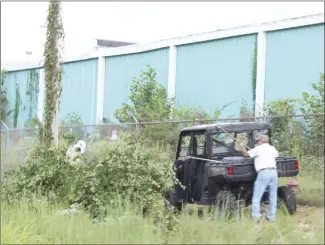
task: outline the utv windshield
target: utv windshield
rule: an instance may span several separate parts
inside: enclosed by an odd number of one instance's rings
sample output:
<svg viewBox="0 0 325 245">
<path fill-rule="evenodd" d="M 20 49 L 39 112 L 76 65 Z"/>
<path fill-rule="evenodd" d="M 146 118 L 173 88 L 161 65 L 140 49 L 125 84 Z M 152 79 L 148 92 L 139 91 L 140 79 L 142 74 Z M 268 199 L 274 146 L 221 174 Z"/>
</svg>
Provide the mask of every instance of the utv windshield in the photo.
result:
<svg viewBox="0 0 325 245">
<path fill-rule="evenodd" d="M 223 155 L 241 155 L 241 144 L 243 143 L 251 148 L 254 148 L 256 141 L 256 140 L 260 135 L 265 134 L 269 135 L 269 130 L 252 130 L 254 131 L 232 132 L 230 133 L 220 132 L 211 135 L 211 154 L 212 156 Z M 233 139 L 235 138 L 236 140 Z"/>
<path fill-rule="evenodd" d="M 212 147 L 211 152 L 212 156 L 221 154 L 225 154 L 229 153 L 230 154 L 235 152 L 234 144 L 235 142 L 233 138 L 235 137 L 235 134 L 233 133 L 228 133 L 231 135 L 229 135 L 225 133 L 217 133 L 212 135 L 211 136 L 211 145 Z"/>
<path fill-rule="evenodd" d="M 257 130 L 253 131 L 254 137 L 254 139 L 257 139 L 259 136 L 264 135 L 269 135 L 269 130 L 267 129 L 263 129 L 265 130 Z"/>
</svg>

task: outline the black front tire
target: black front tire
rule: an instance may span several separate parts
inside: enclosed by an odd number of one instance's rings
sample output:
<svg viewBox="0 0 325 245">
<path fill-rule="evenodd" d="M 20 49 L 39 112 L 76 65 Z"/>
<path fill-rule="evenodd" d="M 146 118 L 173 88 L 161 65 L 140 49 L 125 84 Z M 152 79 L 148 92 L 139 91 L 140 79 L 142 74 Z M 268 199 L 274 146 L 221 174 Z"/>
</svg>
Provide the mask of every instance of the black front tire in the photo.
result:
<svg viewBox="0 0 325 245">
<path fill-rule="evenodd" d="M 292 215 L 296 213 L 297 205 L 296 195 L 294 191 L 292 189 L 287 186 L 282 186 L 278 188 L 278 206 L 282 207 L 285 206 L 289 214 Z"/>
<path fill-rule="evenodd" d="M 183 204 L 180 202 L 178 202 L 175 194 L 174 190 L 168 190 L 165 194 L 165 199 L 164 197 L 165 205 L 165 209 L 169 211 L 177 212 L 181 212 L 182 210 Z"/>
</svg>

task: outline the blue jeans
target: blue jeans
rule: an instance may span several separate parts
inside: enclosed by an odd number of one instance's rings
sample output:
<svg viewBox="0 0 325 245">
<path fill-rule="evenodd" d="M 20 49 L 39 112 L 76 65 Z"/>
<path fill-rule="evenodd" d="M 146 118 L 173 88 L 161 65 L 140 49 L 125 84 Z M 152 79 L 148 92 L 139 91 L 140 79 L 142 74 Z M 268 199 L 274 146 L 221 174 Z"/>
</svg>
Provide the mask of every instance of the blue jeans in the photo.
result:
<svg viewBox="0 0 325 245">
<path fill-rule="evenodd" d="M 255 217 L 259 217 L 261 216 L 260 209 L 260 205 L 262 197 L 265 191 L 267 190 L 269 195 L 269 207 L 267 215 L 267 218 L 272 221 L 275 220 L 277 205 L 277 200 L 278 178 L 278 174 L 276 169 L 266 169 L 259 172 L 258 171 L 257 178 L 254 184 L 254 191 L 252 201 L 252 216 Z"/>
</svg>

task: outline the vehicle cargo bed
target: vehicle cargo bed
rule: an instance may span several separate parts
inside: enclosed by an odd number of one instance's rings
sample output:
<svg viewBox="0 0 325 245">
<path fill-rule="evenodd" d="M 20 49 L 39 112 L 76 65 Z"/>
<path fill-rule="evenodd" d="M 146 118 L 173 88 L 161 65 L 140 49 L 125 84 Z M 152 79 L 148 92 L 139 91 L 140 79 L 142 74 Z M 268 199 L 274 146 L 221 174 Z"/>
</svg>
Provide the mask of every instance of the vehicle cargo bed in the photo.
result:
<svg viewBox="0 0 325 245">
<path fill-rule="evenodd" d="M 254 165 L 254 160 L 249 158 L 239 157 L 226 157 L 219 163 L 211 162 L 207 162 L 205 167 L 206 169 L 207 177 L 215 181 L 222 182 L 240 182 L 244 181 L 250 182 L 255 180 L 257 175 Z M 299 171 L 299 167 L 297 159 L 294 157 L 280 157 L 276 159 L 277 165 L 278 177 L 293 177 L 298 175 Z"/>
</svg>

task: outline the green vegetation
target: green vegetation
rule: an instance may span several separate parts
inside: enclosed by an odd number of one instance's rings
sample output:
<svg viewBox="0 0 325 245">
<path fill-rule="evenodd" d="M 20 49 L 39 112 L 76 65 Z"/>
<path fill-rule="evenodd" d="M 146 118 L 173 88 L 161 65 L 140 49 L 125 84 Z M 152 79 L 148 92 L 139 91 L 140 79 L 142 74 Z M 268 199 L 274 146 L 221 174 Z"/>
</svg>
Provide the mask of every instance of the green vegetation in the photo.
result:
<svg viewBox="0 0 325 245">
<path fill-rule="evenodd" d="M 198 119 L 214 119 L 218 118 L 224 109 L 228 107 L 231 103 L 226 104 L 220 108 L 216 107 L 212 113 L 206 112 L 203 108 L 173 107 L 175 98 L 168 98 L 166 89 L 156 80 L 156 71 L 151 66 L 147 65 L 147 70 L 142 70 L 139 78 L 133 78 L 130 87 L 129 103 L 123 103 L 120 109 L 116 110 L 115 115 L 118 120 L 122 123 L 126 123 L 138 121 L 139 123 L 157 121 L 180 120 L 192 120 L 194 121 Z"/>
<path fill-rule="evenodd" d="M 108 213 L 104 222 L 95 222 L 89 219 L 88 215 L 83 212 L 65 215 L 61 215 L 56 212 L 64 207 L 57 205 L 50 205 L 42 199 L 21 200 L 12 206 L 2 203 L 1 228 L 1 244 L 144 244 L 264 244 L 324 244 L 324 209 L 301 207 L 296 216 L 290 217 L 280 213 L 275 223 L 263 222 L 259 224 L 255 224 L 247 217 L 238 222 L 234 221 L 229 222 L 215 221 L 208 219 L 201 220 L 185 213 L 175 220 L 177 229 L 166 233 L 164 222 L 153 227 L 154 218 L 150 216 L 144 218 L 140 215 L 136 206 L 121 207 L 112 209 L 108 208 Z"/>
<path fill-rule="evenodd" d="M 15 102 L 14 114 L 13 117 L 14 115 L 14 120 L 13 124 L 14 128 L 17 128 L 19 112 L 20 112 L 20 105 L 22 104 L 21 99 L 20 93 L 19 90 L 19 86 L 16 82 L 16 88 L 15 93 L 16 91 Z"/>
<path fill-rule="evenodd" d="M 15 95 L 14 108 L 8 108 L 7 88 L 5 82 L 5 78 L 7 74 L 6 70 L 1 70 L 1 120 L 8 124 L 9 124 L 8 120 L 8 116 L 13 112 L 13 128 L 17 128 L 19 115 L 23 111 L 28 110 L 28 117 L 24 124 L 26 128 L 27 127 L 31 127 L 32 121 L 36 116 L 38 98 L 39 74 L 34 70 L 28 70 L 27 86 L 26 95 L 28 100 L 23 103 L 25 104 L 22 108 L 23 102 L 21 97 L 19 84 L 17 80 L 15 82 Z"/>
<path fill-rule="evenodd" d="M 32 121 L 36 116 L 38 102 L 39 82 L 39 74 L 34 70 L 29 70 L 28 75 L 27 85 L 27 89 L 26 93 L 28 100 L 28 106 L 29 104 L 28 111 L 28 117 L 26 125 L 31 124 Z"/>
<path fill-rule="evenodd" d="M 115 111 L 116 118 L 122 123 L 139 123 L 138 128 L 141 131 L 140 138 L 148 143 L 154 144 L 158 143 L 171 145 L 173 150 L 177 141 L 177 133 L 180 128 L 184 127 L 184 124 L 170 123 L 163 123 L 164 122 L 172 120 L 191 120 L 192 122 L 186 124 L 186 126 L 194 125 L 196 120 L 201 119 L 215 119 L 219 117 L 224 109 L 228 107 L 231 103 L 225 105 L 220 108 L 216 107 L 214 111 L 210 113 L 205 111 L 201 108 L 173 107 L 175 98 L 168 98 L 166 89 L 156 80 L 156 72 L 152 67 L 148 65 L 146 70 L 142 70 L 139 78 L 133 78 L 130 87 L 129 103 L 123 103 L 121 108 Z M 158 121 L 162 123 L 156 124 L 147 124 L 144 122 L 151 122 L 154 121 Z M 129 130 L 135 130 L 134 128 Z"/>
<path fill-rule="evenodd" d="M 304 145 L 304 150 L 310 154 L 315 155 L 320 155 L 324 154 L 324 117 L 322 118 L 306 118 L 307 129 L 304 138 L 305 138 Z M 300 109 L 303 114 L 310 113 L 324 113 L 324 74 L 320 74 L 320 78 L 319 81 L 312 84 L 315 93 L 311 95 L 306 92 L 302 93 L 302 105 Z"/>
<path fill-rule="evenodd" d="M 129 197 L 132 202 L 137 203 L 142 202 L 143 207 L 149 210 L 153 209 L 162 199 L 162 194 L 172 180 L 171 163 L 167 154 L 158 149 L 153 148 L 149 148 L 144 144 L 140 143 L 137 138 L 130 136 L 123 136 L 113 144 L 106 141 L 97 142 L 90 146 L 92 150 L 89 156 L 85 156 L 82 160 L 86 165 L 71 165 L 65 155 L 67 150 L 67 146 L 48 149 L 42 146 L 37 146 L 29 153 L 29 157 L 24 165 L 20 165 L 14 172 L 7 175 L 11 183 L 7 185 L 4 195 L 9 203 L 13 203 L 23 195 L 31 197 L 35 194 L 45 197 L 51 202 L 59 200 L 62 203 L 70 204 L 77 203 L 81 205 L 94 216 L 98 216 L 102 207 L 108 202 Z"/>
<path fill-rule="evenodd" d="M 8 115 L 7 108 L 8 101 L 7 96 L 7 90 L 5 86 L 5 82 L 6 70 L 2 69 L 1 70 L 1 92 L 0 96 L 1 102 L 1 111 L 0 113 L 2 122 L 3 120 L 5 123 Z"/>
<path fill-rule="evenodd" d="M 150 147 L 140 142 L 135 135 L 122 135 L 116 142 L 109 142 L 105 140 L 88 145 L 88 153 L 81 159 L 84 164 L 72 165 L 65 156 L 66 147 L 45 149 L 39 146 L 29 153 L 28 161 L 6 177 L 10 184 L 2 186 L 2 244 L 55 243 L 171 243 L 244 243 L 248 244 L 269 243 L 289 243 L 293 244 L 303 242 L 307 244 L 324 243 L 324 178 L 324 158 L 309 157 L 301 160 L 301 172 L 297 180 L 299 184 L 298 201 L 300 205 L 297 214 L 291 217 L 279 211 L 275 224 L 264 221 L 260 224 L 253 224 L 249 216 L 249 207 L 245 212 L 244 218 L 239 221 L 226 221 L 207 218 L 199 219 L 196 215 L 190 216 L 186 211 L 179 216 L 164 212 L 162 193 L 169 185 L 172 179 L 171 160 L 163 147 Z M 287 179 L 281 179 L 282 184 L 287 184 Z M 143 208 L 149 215 L 142 216 Z"/>
<path fill-rule="evenodd" d="M 70 113 L 64 117 L 60 124 L 60 130 L 59 135 L 60 139 L 62 139 L 67 140 L 67 141 L 72 143 L 73 142 L 77 139 L 83 139 L 85 134 L 83 124 L 84 126 L 84 123 L 81 118 L 80 114 L 76 113 Z M 72 128 L 67 128 L 70 126 Z"/>
<path fill-rule="evenodd" d="M 148 71 L 141 71 L 140 78 L 133 78 L 130 88 L 130 92 L 129 99 L 131 102 L 130 104 L 124 103 L 122 104 L 122 108 L 116 111 L 115 114 L 116 118 L 122 123 L 127 122 L 134 122 L 132 115 L 140 122 L 149 122 L 154 120 L 161 121 L 168 119 L 170 115 L 172 108 L 172 100 L 167 98 L 167 91 L 161 84 L 157 83 L 156 78 L 156 71 L 152 67 L 148 66 Z"/>
<path fill-rule="evenodd" d="M 281 150 L 283 154 L 290 155 L 294 155 L 300 158 L 303 156 L 324 156 L 324 116 L 320 117 L 317 117 L 298 118 L 289 117 L 277 118 L 272 118 L 268 121 L 272 124 L 273 137 L 277 140 L 273 143 L 277 148 Z M 311 95 L 305 92 L 302 93 L 302 97 L 300 100 L 289 98 L 271 101 L 266 107 L 266 112 L 269 116 L 284 115 L 291 115 L 312 113 L 310 114 L 324 113 L 324 74 L 321 74 L 318 82 L 311 84 L 314 91 Z"/>
</svg>

